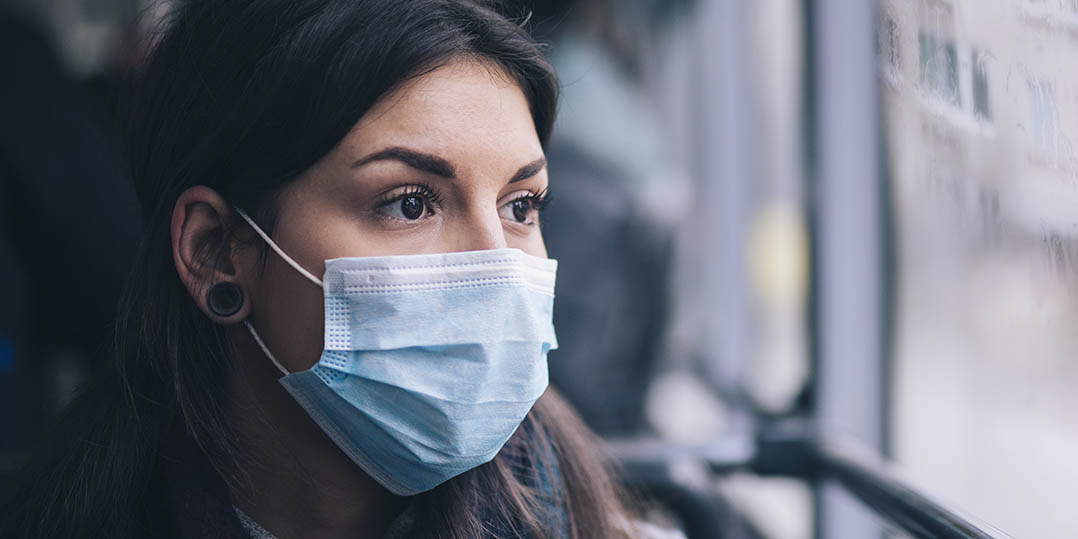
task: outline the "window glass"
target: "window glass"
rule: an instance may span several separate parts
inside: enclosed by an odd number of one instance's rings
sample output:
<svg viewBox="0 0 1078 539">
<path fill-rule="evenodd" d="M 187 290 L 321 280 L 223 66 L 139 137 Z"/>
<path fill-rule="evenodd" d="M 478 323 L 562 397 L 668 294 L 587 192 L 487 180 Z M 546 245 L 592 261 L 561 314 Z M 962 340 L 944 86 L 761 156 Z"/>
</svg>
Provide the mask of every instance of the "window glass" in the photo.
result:
<svg viewBox="0 0 1078 539">
<path fill-rule="evenodd" d="M 891 427 L 894 455 L 913 480 L 943 501 L 982 518 L 1018 537 L 1078 537 L 1078 513 L 1065 506 L 1078 497 L 1078 342 L 1078 81 L 1073 65 L 1078 58 L 1078 3 L 1071 0 L 881 0 L 879 12 L 880 74 L 888 172 L 895 219 L 895 309 Z"/>
</svg>

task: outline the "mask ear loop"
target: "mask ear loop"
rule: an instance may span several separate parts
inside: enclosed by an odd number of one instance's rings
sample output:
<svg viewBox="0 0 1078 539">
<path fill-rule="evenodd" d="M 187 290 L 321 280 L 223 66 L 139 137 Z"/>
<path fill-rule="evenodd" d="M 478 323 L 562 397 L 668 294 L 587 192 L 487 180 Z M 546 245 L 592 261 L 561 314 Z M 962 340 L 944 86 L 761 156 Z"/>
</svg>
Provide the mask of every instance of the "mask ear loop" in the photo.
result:
<svg viewBox="0 0 1078 539">
<path fill-rule="evenodd" d="M 233 208 L 254 230 L 284 261 L 309 280 L 320 287 L 323 287 L 323 282 L 314 275 L 305 269 L 289 256 L 240 208 Z"/>
<path fill-rule="evenodd" d="M 320 287 L 324 286 L 322 281 L 301 266 L 289 256 L 274 242 L 270 238 L 243 210 L 237 207 L 235 210 L 267 244 L 287 263 L 306 278 Z M 275 366 L 286 376 L 290 374 L 288 370 L 280 363 L 270 351 L 253 326 L 248 320 L 244 320 L 243 323 L 258 345 Z"/>
<path fill-rule="evenodd" d="M 277 360 L 257 333 L 252 324 L 248 320 L 244 320 L 243 323 L 260 348 L 276 367 L 286 376 L 291 373 Z"/>
</svg>

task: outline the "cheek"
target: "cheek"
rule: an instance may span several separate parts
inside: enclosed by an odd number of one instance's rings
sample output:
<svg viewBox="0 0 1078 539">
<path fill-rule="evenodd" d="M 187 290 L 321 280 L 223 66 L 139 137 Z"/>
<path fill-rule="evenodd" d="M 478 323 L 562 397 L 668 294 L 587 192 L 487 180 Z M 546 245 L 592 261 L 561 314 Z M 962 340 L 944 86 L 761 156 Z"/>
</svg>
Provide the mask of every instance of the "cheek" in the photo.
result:
<svg viewBox="0 0 1078 539">
<path fill-rule="evenodd" d="M 509 232 L 506 233 L 506 242 L 508 247 L 519 249 L 530 255 L 544 258 L 548 256 L 544 240 L 540 230 L 536 230 L 534 233 L 523 236 Z"/>
<path fill-rule="evenodd" d="M 307 370 L 318 362 L 323 347 L 324 319 L 324 302 L 322 290 L 299 274 L 271 253 L 258 288 L 258 294 L 253 303 L 257 317 L 256 325 L 261 337 L 278 360 L 291 372 Z"/>
</svg>

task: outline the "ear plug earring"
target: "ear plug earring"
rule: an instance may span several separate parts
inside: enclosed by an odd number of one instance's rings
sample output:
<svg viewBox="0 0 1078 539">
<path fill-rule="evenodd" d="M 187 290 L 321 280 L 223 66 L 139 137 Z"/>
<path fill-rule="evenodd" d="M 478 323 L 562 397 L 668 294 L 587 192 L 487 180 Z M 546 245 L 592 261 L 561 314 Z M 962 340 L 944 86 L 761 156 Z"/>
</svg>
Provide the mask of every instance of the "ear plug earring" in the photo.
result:
<svg viewBox="0 0 1078 539">
<path fill-rule="evenodd" d="M 238 312 L 243 307 L 244 297 L 242 288 L 236 284 L 231 282 L 220 282 L 213 285 L 207 293 L 207 303 L 210 310 L 216 315 L 224 318 L 231 316 Z"/>
</svg>

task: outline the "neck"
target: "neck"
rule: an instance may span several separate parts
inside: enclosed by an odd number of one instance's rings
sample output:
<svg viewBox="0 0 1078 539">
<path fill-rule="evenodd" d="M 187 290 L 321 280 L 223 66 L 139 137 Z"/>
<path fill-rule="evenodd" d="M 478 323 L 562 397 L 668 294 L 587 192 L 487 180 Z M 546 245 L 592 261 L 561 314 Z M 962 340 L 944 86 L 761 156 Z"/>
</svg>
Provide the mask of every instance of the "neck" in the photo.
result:
<svg viewBox="0 0 1078 539">
<path fill-rule="evenodd" d="M 241 368 L 233 383 L 231 417 L 240 445 L 240 454 L 252 456 L 251 463 L 234 475 L 241 478 L 240 485 L 229 487 L 233 503 L 262 527 L 280 539 L 295 537 L 380 537 L 403 508 L 404 500 L 391 494 L 357 466 L 336 446 L 275 379 L 279 375 L 259 350 L 238 350 L 237 362 L 251 368 Z"/>
</svg>

